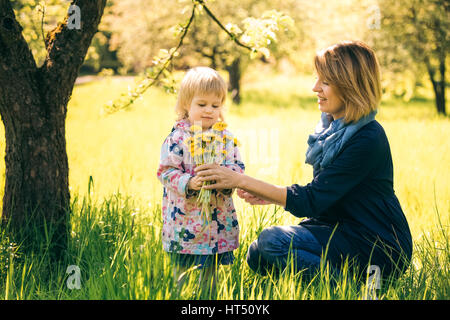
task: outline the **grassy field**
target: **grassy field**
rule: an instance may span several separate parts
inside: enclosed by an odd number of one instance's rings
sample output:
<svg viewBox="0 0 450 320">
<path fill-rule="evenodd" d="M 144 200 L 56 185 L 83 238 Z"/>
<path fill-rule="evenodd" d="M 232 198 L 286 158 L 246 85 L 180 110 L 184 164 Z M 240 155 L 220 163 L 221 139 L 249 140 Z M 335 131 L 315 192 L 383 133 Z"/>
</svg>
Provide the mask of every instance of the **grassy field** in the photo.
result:
<svg viewBox="0 0 450 320">
<path fill-rule="evenodd" d="M 151 90 L 129 110 L 106 116 L 102 107 L 134 83 L 131 79 L 109 78 L 76 86 L 69 107 L 66 130 L 73 212 L 70 248 L 66 263 L 47 270 L 47 255 L 34 256 L 10 255 L 8 239 L 0 237 L 0 298 L 7 299 L 278 299 L 364 299 L 368 287 L 351 277 L 332 278 L 325 268 L 311 280 L 302 279 L 302 273 L 294 273 L 288 268 L 280 275 L 259 276 L 250 270 L 245 261 L 247 248 L 263 228 L 273 225 L 297 224 L 298 219 L 276 206 L 251 206 L 234 196 L 241 230 L 235 265 L 219 268 L 218 294 L 211 297 L 195 287 L 198 275 L 194 270 L 185 287 L 177 291 L 172 278 L 172 269 L 162 247 L 160 236 L 162 187 L 156 176 L 161 144 L 170 131 L 174 120 L 173 106 L 176 98 L 158 89 Z M 379 299 L 448 299 L 450 295 L 450 253 L 449 243 L 450 205 L 450 119 L 436 116 L 432 100 L 418 99 L 407 103 L 400 100 L 383 101 L 377 119 L 386 130 L 393 156 L 395 190 L 410 225 L 414 241 L 413 264 L 403 277 L 396 282 L 384 284 L 377 294 Z M 311 88 L 313 84 L 313 77 L 298 77 L 266 76 L 264 82 L 251 73 L 245 81 L 242 106 L 228 106 L 227 119 L 230 129 L 241 141 L 241 152 L 249 175 L 278 185 L 305 184 L 312 179 L 312 168 L 304 163 L 307 137 L 313 130 L 320 116 Z M 70 290 L 66 284 L 68 264 L 80 266 L 81 289 Z M 4 165 L 2 160 L 0 167 L 0 200 L 3 196 Z M 0 158 L 4 158 L 4 132 L 0 127 Z"/>
</svg>

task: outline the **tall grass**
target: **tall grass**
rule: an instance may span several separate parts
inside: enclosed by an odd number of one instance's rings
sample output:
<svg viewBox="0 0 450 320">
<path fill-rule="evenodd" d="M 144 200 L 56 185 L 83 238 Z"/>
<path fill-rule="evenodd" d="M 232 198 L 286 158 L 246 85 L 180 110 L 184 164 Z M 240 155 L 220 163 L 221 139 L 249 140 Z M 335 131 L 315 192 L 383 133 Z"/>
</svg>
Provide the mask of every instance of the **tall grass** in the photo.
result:
<svg viewBox="0 0 450 320">
<path fill-rule="evenodd" d="M 367 286 L 364 279 L 344 271 L 338 276 L 334 275 L 326 264 L 313 277 L 295 271 L 291 260 L 285 270 L 269 272 L 265 277 L 251 271 L 245 263 L 246 249 L 258 232 L 248 232 L 246 237 L 241 238 L 241 246 L 235 251 L 236 261 L 232 266 L 221 266 L 218 275 L 217 293 L 211 296 L 198 286 L 199 274 L 196 270 L 189 270 L 189 281 L 178 291 L 168 256 L 162 249 L 160 234 L 161 224 L 161 210 L 159 206 L 152 209 L 141 207 L 130 198 L 120 194 L 114 194 L 100 202 L 87 198 L 75 197 L 72 203 L 72 235 L 66 261 L 58 265 L 49 266 L 44 255 L 24 256 L 9 254 L 10 259 L 8 268 L 2 272 L 2 283 L 0 295 L 1 299 L 225 299 L 229 300 L 246 299 L 367 299 Z M 377 294 L 377 299 L 448 299 L 450 285 L 448 225 L 441 225 L 415 242 L 413 264 L 399 280 L 383 283 Z M 275 221 L 272 216 L 261 217 L 247 209 L 246 227 L 252 230 L 259 230 Z M 70 265 L 78 265 L 81 271 L 81 288 L 71 290 L 67 284 L 66 268 Z M 275 212 L 275 217 L 281 213 Z"/>
<path fill-rule="evenodd" d="M 154 88 L 131 110 L 108 116 L 102 115 L 101 107 L 118 92 L 124 91 L 131 82 L 114 78 L 76 87 L 70 104 L 67 120 L 67 139 L 70 170 L 71 201 L 71 234 L 66 259 L 58 265 L 51 265 L 43 244 L 42 252 L 31 255 L 23 254 L 19 245 L 0 232 L 0 298 L 5 299 L 332 299 L 366 299 L 369 288 L 365 280 L 345 271 L 335 276 L 326 264 L 310 278 L 303 272 L 295 272 L 292 261 L 283 272 L 274 271 L 265 276 L 258 275 L 249 269 L 246 263 L 247 248 L 263 229 L 272 225 L 297 224 L 299 220 L 277 206 L 250 206 L 235 196 L 235 204 L 240 225 L 240 246 L 235 252 L 236 260 L 232 266 L 220 266 L 216 293 L 211 295 L 198 286 L 199 271 L 189 270 L 190 278 L 179 291 L 172 276 L 172 267 L 161 243 L 161 210 L 162 188 L 156 177 L 160 146 L 173 124 L 173 104 L 176 99 Z M 395 190 L 410 225 L 414 242 L 413 260 L 411 266 L 399 280 L 383 282 L 376 294 L 378 299 L 449 299 L 450 263 L 449 236 L 450 214 L 449 168 L 450 158 L 450 119 L 434 116 L 433 101 L 424 100 L 407 103 L 397 100 L 383 101 L 377 117 L 387 132 L 393 154 Z M 312 79 L 305 77 L 292 78 L 275 77 L 270 81 L 248 82 L 241 107 L 230 106 L 227 118 L 231 129 L 241 139 L 241 150 L 248 174 L 279 185 L 306 184 L 312 177 L 311 168 L 303 163 L 307 136 L 314 128 L 319 116 L 314 97 L 308 92 Z M 70 265 L 80 266 L 81 289 L 70 289 L 66 282 L 71 276 L 65 272 Z M 0 163 L 0 173 L 4 173 L 4 163 Z"/>
</svg>

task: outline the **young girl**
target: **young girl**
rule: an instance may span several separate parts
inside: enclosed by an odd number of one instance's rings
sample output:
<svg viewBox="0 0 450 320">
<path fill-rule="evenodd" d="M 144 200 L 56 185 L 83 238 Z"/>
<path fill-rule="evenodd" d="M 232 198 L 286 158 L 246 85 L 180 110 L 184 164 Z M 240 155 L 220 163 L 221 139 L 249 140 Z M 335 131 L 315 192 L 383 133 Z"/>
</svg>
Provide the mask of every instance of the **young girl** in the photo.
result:
<svg viewBox="0 0 450 320">
<path fill-rule="evenodd" d="M 215 70 L 205 67 L 196 67 L 187 72 L 181 84 L 178 99 L 176 106 L 177 120 L 171 132 L 165 140 L 161 149 L 160 163 L 157 175 L 164 187 L 162 209 L 163 218 L 162 241 L 164 250 L 170 253 L 175 265 L 174 274 L 176 281 L 189 267 L 196 266 L 204 271 L 201 276 L 202 280 L 212 279 L 214 287 L 215 274 L 218 264 L 232 264 L 234 260 L 233 250 L 239 246 L 239 228 L 235 209 L 232 198 L 233 189 L 213 190 L 211 197 L 210 210 L 211 216 L 208 228 L 204 228 L 205 222 L 202 218 L 201 207 L 197 202 L 197 197 L 203 183 L 195 174 L 194 170 L 195 166 L 189 147 L 185 142 L 193 135 L 191 125 L 200 125 L 203 131 L 210 129 L 216 122 L 223 121 L 223 108 L 227 91 L 227 86 L 224 80 Z M 221 164 L 235 171 L 243 173 L 245 168 L 237 147 L 234 143 L 231 148 L 227 148 L 227 153 Z M 233 137 L 228 130 L 224 130 L 222 134 Z M 177 285 L 182 286 L 180 280 Z"/>
</svg>

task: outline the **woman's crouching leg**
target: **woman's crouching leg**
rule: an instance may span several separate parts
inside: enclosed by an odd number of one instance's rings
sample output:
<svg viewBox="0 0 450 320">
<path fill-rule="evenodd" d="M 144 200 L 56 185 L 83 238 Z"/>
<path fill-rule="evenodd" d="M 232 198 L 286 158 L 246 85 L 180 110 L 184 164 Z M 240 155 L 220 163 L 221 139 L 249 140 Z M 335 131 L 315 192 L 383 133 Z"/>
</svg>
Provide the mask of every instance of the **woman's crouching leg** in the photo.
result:
<svg viewBox="0 0 450 320">
<path fill-rule="evenodd" d="M 269 270 L 273 268 L 283 270 L 287 265 L 292 263 L 295 271 L 306 269 L 312 272 L 319 268 L 322 247 L 315 238 L 308 230 L 301 226 L 272 226 L 262 231 L 257 240 L 255 240 L 249 248 L 247 257 L 247 261 L 251 269 L 258 272 Z"/>
<path fill-rule="evenodd" d="M 267 261 L 262 257 L 258 247 L 258 240 L 254 240 L 251 244 L 248 249 L 247 256 L 247 263 L 252 270 L 263 275 L 267 274 L 267 269 L 268 265 Z"/>
</svg>

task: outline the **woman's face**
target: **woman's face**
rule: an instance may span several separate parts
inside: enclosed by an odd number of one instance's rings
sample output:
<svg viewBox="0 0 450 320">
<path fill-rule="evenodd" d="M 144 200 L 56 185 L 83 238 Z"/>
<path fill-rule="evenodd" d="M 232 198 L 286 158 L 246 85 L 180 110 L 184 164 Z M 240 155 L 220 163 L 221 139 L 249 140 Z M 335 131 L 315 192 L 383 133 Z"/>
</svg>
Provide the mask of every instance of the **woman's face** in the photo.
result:
<svg viewBox="0 0 450 320">
<path fill-rule="evenodd" d="M 335 88 L 325 81 L 319 76 L 316 77 L 317 80 L 312 90 L 317 93 L 318 98 L 319 110 L 331 114 L 335 120 L 345 116 L 345 112 L 344 105 Z"/>
</svg>

